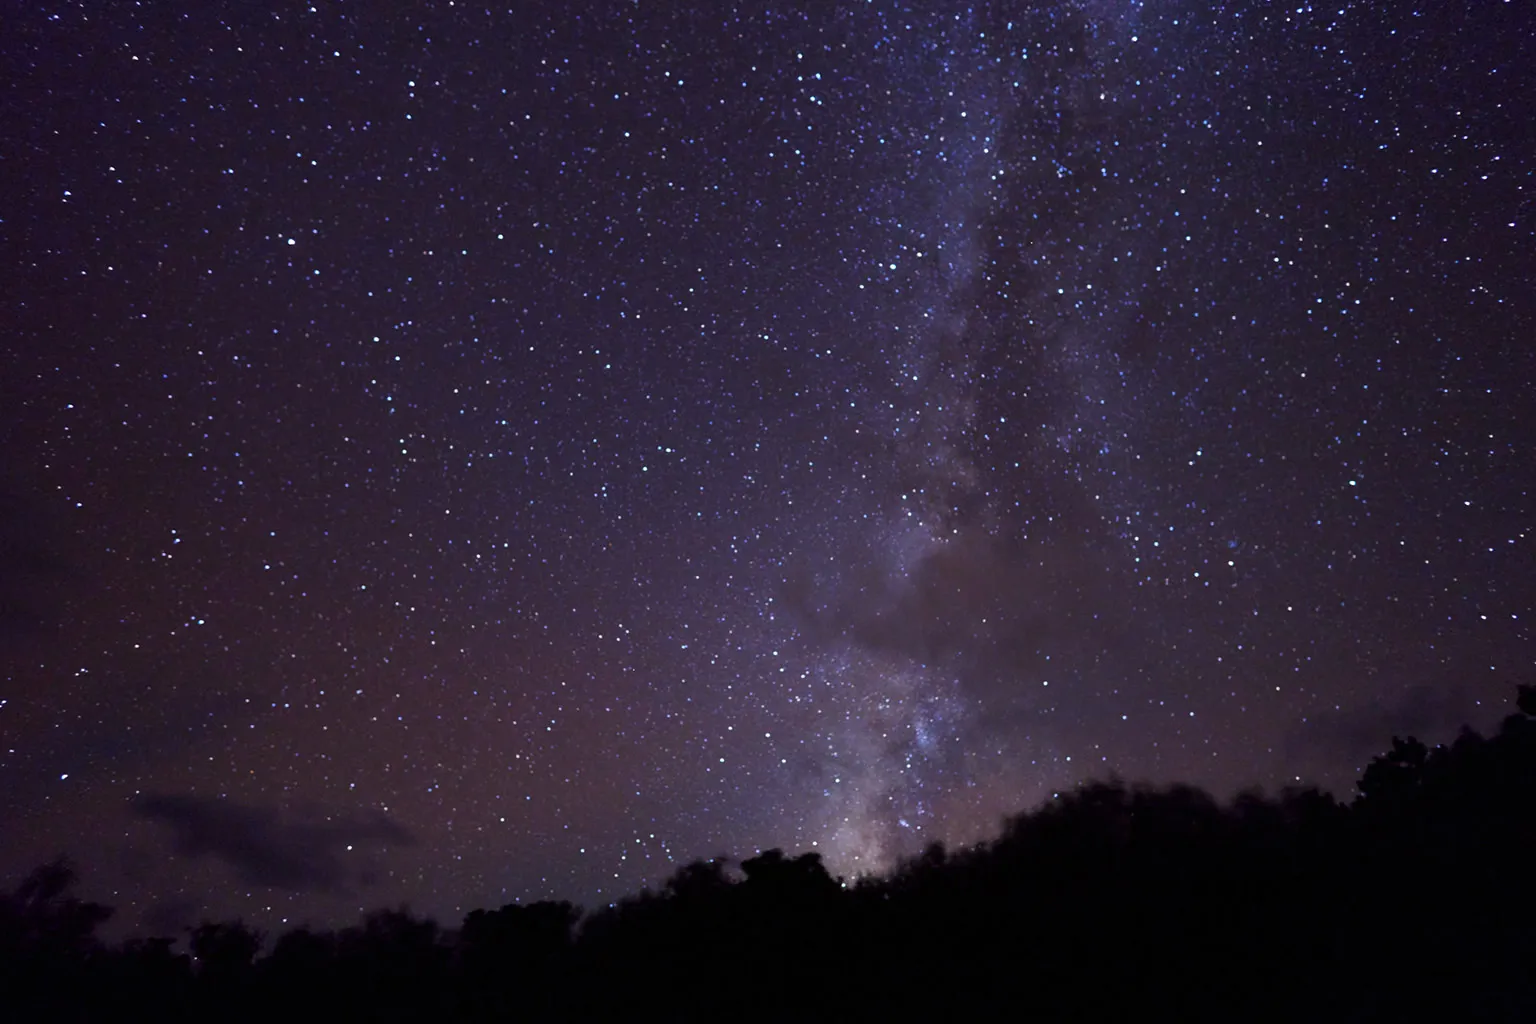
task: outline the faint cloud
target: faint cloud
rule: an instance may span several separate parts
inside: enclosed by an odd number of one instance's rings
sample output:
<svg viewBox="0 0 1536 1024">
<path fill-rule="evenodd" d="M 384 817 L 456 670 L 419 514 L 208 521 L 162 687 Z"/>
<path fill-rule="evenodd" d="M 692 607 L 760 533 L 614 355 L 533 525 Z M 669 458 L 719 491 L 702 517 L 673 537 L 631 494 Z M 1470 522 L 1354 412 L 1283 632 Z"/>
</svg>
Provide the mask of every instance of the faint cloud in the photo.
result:
<svg viewBox="0 0 1536 1024">
<path fill-rule="evenodd" d="M 211 797 L 160 794 L 143 796 L 134 802 L 135 812 L 141 817 L 170 827 L 177 852 L 190 857 L 210 857 L 229 866 L 244 883 L 289 890 L 343 893 L 355 885 L 366 885 L 374 870 L 358 847 L 415 845 L 415 837 L 410 831 L 381 812 L 293 815 L 271 808 Z"/>
</svg>

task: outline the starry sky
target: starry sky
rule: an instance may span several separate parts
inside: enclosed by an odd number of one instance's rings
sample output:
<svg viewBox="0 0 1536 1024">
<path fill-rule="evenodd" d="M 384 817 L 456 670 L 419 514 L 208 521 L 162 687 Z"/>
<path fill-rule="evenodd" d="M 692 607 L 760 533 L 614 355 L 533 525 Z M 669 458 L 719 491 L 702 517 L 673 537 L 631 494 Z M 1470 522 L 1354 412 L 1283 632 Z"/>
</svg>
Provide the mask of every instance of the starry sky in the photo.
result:
<svg viewBox="0 0 1536 1024">
<path fill-rule="evenodd" d="M 1533 667 L 1536 320 L 1536 27 L 1525 3 L 1008 2 L 356 4 L 13 4 L 0 49 L 0 848 L 5 878 L 64 851 L 128 928 L 170 932 L 205 915 L 335 924 L 400 901 L 445 918 L 523 898 L 610 902 L 700 856 L 817 849 L 838 874 L 876 871 L 936 840 L 964 844 L 1084 777 L 1193 782 L 1219 793 L 1312 782 L 1342 793 L 1395 731 L 1445 741 L 1462 721 L 1486 726 Z"/>
</svg>

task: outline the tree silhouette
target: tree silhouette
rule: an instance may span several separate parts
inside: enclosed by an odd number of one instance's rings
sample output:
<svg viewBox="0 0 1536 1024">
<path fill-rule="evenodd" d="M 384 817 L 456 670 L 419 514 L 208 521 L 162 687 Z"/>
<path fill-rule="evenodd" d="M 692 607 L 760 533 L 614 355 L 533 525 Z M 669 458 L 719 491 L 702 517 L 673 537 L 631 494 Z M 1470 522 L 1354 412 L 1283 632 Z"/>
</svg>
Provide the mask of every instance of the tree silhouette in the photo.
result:
<svg viewBox="0 0 1536 1024">
<path fill-rule="evenodd" d="M 378 911 L 340 932 L 291 929 L 262 957 L 260 935 L 240 922 L 206 923 L 188 932 L 189 957 L 167 939 L 135 939 L 109 949 L 95 937 L 109 910 L 71 896 L 75 873 L 64 859 L 42 866 L 0 899 L 0 1019 L 496 1021 L 1022 1018 L 1038 1020 L 1536 1020 L 1536 897 L 1527 881 L 1536 852 L 1536 692 L 1522 685 L 1514 712 L 1488 738 L 1465 729 L 1449 746 L 1399 738 L 1367 767 L 1349 804 L 1314 789 L 1242 793 L 1225 805 L 1193 787 L 1091 782 L 1009 820 L 993 840 L 951 851 L 936 843 L 887 874 L 846 884 L 830 875 L 818 854 L 764 850 L 733 867 L 723 858 L 685 864 L 661 885 L 585 916 L 569 903 L 545 902 L 474 911 L 451 933 L 403 909 Z"/>
<path fill-rule="evenodd" d="M 467 915 L 458 937 L 457 954 L 463 982 L 462 1003 L 482 1016 L 496 1017 L 508 1015 L 515 1009 L 532 1010 L 541 1016 L 553 1012 L 554 1007 L 534 993 L 556 989 L 554 978 L 565 971 L 580 913 L 571 903 L 546 901 L 527 905 L 509 904 L 496 911 L 476 910 Z"/>
<path fill-rule="evenodd" d="M 263 941 L 261 934 L 237 920 L 230 922 L 206 922 L 190 930 L 189 946 L 197 967 L 199 978 L 209 982 L 225 984 L 237 982 L 248 975 Z"/>
<path fill-rule="evenodd" d="M 1525 716 L 1536 716 L 1536 686 L 1520 683 L 1517 687 L 1517 708 Z"/>
<path fill-rule="evenodd" d="M 73 1004 L 85 998 L 101 948 L 95 934 L 97 929 L 111 917 L 112 909 L 71 895 L 77 876 L 70 861 L 62 856 L 33 870 L 14 890 L 0 898 L 0 987 L 7 1004 L 17 1008 L 19 1018 L 43 1019 L 66 1013 Z"/>
</svg>

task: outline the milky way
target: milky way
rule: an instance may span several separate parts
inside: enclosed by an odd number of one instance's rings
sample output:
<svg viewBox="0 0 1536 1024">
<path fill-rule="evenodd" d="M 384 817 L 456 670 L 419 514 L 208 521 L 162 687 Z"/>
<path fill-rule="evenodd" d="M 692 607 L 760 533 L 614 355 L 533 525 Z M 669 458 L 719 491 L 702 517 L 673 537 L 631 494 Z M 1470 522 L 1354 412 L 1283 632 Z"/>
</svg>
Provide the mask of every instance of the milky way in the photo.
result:
<svg viewBox="0 0 1536 1024">
<path fill-rule="evenodd" d="M 1218 791 L 1315 783 L 1342 793 L 1394 731 L 1447 740 L 1461 722 L 1487 725 L 1532 666 L 1532 218 L 1533 28 L 1515 3 L 1433 14 L 1394 4 L 1282 7 L 1094 1 L 1051 4 L 516 5 L 512 10 L 89 6 L 18 14 L 0 49 L 10 91 L 0 119 L 7 361 L 0 392 L 0 816 L 7 876 L 66 850 L 128 928 L 173 930 L 206 915 L 333 921 L 401 900 L 449 920 L 475 906 L 556 895 L 595 905 L 653 883 L 693 857 L 814 848 L 842 875 L 879 870 L 935 841 L 965 843 L 1085 777 L 1186 780 Z"/>
</svg>

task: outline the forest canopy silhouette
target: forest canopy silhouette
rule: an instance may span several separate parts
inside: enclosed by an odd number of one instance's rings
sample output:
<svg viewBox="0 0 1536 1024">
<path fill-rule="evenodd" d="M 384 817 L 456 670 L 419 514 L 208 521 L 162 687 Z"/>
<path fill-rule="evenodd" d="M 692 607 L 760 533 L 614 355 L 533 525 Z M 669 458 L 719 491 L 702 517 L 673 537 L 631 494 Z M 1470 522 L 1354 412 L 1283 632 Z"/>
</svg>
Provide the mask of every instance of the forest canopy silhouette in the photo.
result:
<svg viewBox="0 0 1536 1024">
<path fill-rule="evenodd" d="M 955 852 L 936 845 L 886 875 L 847 881 L 831 877 L 817 854 L 770 850 L 739 862 L 695 861 L 660 886 L 585 915 L 568 902 L 544 902 L 473 911 L 454 929 L 402 910 L 379 910 L 336 932 L 302 928 L 267 937 L 238 921 L 205 923 L 178 937 L 135 938 L 110 946 L 96 935 L 112 910 L 74 895 L 75 872 L 64 858 L 40 867 L 0 898 L 0 1016 L 7 1020 L 258 1020 L 475 1021 L 524 1020 L 849 1020 L 1010 1016 L 1022 1020 L 1536 1020 L 1532 871 L 1536 848 L 1536 687 L 1520 686 L 1515 712 L 1489 737 L 1468 730 L 1442 747 L 1399 737 L 1369 764 L 1348 804 L 1315 789 L 1244 793 L 1225 805 L 1194 787 L 1092 782 L 1005 822 L 995 839 Z"/>
</svg>

